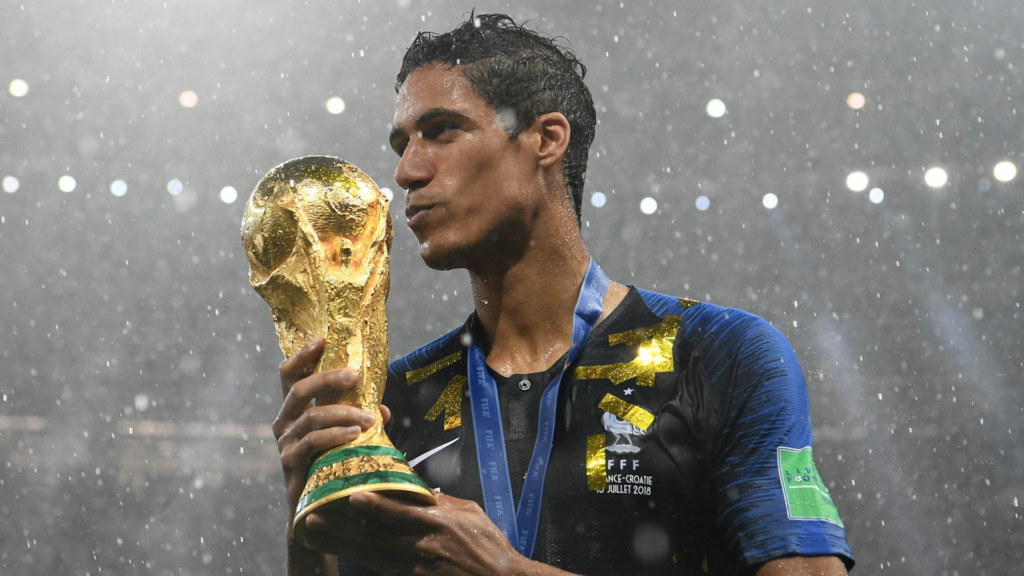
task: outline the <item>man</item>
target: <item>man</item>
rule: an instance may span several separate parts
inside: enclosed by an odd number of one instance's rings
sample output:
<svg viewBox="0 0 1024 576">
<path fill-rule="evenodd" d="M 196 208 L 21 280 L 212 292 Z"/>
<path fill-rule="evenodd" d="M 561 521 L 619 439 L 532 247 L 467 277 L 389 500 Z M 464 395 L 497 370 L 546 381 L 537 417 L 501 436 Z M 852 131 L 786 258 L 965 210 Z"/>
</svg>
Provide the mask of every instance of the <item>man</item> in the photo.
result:
<svg viewBox="0 0 1024 576">
<path fill-rule="evenodd" d="M 290 574 L 380 573 L 393 574 L 690 574 L 841 575 L 853 564 L 842 524 L 810 457 L 811 428 L 805 384 L 791 346 L 767 322 L 745 312 L 653 293 L 609 281 L 590 259 L 579 232 L 584 176 L 596 118 L 583 67 L 571 52 L 499 15 L 480 15 L 445 34 L 420 34 L 407 51 L 398 80 L 392 146 L 401 158 L 394 178 L 406 192 L 406 213 L 426 264 L 436 269 L 466 268 L 471 277 L 475 311 L 466 324 L 390 365 L 383 410 L 389 436 L 428 485 L 440 488 L 437 507 L 423 507 L 376 493 L 355 493 L 342 513 L 312 513 L 307 519 L 309 550 L 288 537 Z M 350 406 L 307 407 L 312 398 L 353 386 L 358 375 L 346 370 L 309 375 L 323 344 L 318 339 L 280 366 L 285 400 L 275 424 L 291 509 L 295 507 L 312 460 L 323 450 L 353 440 L 373 419 Z"/>
</svg>

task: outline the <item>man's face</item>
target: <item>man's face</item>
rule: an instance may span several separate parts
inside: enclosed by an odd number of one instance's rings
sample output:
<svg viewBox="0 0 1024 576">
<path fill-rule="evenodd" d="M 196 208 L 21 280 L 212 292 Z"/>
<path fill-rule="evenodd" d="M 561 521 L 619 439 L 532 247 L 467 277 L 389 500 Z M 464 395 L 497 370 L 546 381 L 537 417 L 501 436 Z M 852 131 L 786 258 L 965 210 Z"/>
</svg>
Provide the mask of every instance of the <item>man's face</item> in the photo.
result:
<svg viewBox="0 0 1024 576">
<path fill-rule="evenodd" d="M 532 138 L 525 133 L 513 141 L 495 111 L 479 97 L 461 71 L 437 65 L 428 65 L 409 74 L 398 95 L 390 146 L 402 157 L 395 172 L 395 180 L 406 192 L 406 213 L 409 225 L 419 241 L 421 258 L 432 268 L 445 269 L 486 265 L 485 258 L 499 258 L 519 249 L 527 241 L 531 218 L 536 212 L 538 198 L 536 157 L 528 151 Z"/>
</svg>

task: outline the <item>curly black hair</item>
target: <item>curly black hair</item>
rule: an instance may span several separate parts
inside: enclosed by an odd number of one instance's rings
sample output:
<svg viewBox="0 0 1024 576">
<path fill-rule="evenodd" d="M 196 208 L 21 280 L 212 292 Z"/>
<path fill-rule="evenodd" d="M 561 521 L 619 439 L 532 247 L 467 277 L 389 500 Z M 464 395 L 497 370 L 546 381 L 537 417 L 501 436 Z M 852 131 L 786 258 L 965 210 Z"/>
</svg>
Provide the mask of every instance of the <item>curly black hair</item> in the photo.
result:
<svg viewBox="0 0 1024 576">
<path fill-rule="evenodd" d="M 583 80 L 587 69 L 570 48 L 559 45 L 556 38 L 545 37 L 517 23 L 509 16 L 502 14 L 487 14 L 471 15 L 451 31 L 446 33 L 420 32 L 406 51 L 396 83 L 396 92 L 414 70 L 429 64 L 437 63 L 460 69 L 481 98 L 502 116 L 511 139 L 517 138 L 538 116 L 551 112 L 561 112 L 570 124 L 570 139 L 563 164 L 565 182 L 574 204 L 577 220 L 581 219 L 582 200 L 589 149 L 595 135 L 596 113 L 591 94 Z"/>
</svg>

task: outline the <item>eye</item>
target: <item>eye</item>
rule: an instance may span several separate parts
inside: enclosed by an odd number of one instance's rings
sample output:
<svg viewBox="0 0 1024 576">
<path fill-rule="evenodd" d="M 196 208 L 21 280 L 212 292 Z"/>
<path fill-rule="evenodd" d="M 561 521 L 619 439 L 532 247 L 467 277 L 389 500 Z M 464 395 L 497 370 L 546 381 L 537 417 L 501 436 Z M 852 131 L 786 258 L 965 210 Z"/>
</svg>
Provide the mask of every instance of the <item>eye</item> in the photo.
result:
<svg viewBox="0 0 1024 576">
<path fill-rule="evenodd" d="M 443 122 L 437 124 L 429 130 L 429 136 L 434 139 L 439 138 L 443 136 L 447 137 L 452 135 L 460 128 L 457 124 L 449 122 Z"/>
</svg>

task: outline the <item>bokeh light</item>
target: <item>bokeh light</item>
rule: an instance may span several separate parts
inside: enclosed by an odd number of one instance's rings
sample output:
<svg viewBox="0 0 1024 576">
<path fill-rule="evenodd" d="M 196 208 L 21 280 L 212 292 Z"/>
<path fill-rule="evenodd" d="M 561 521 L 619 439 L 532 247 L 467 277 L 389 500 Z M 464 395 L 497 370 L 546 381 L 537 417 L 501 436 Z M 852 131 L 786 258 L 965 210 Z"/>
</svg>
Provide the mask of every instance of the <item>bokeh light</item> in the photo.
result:
<svg viewBox="0 0 1024 576">
<path fill-rule="evenodd" d="M 858 110 L 863 108 L 866 103 L 866 99 L 864 95 L 858 92 L 853 92 L 848 96 L 847 100 L 847 104 L 851 109 Z"/>
<path fill-rule="evenodd" d="M 394 195 L 393 191 L 389 188 L 385 187 L 384 188 L 380 188 L 380 191 L 385 197 L 389 202 L 393 200 L 394 196 Z"/>
<path fill-rule="evenodd" d="M 699 196 L 696 200 L 696 208 L 700 211 L 705 211 L 709 208 L 710 204 L 709 199 L 705 196 Z"/>
<path fill-rule="evenodd" d="M 238 196 L 237 191 L 234 187 L 230 186 L 226 186 L 221 189 L 219 194 L 220 200 L 226 204 L 231 204 L 235 202 Z"/>
<path fill-rule="evenodd" d="M 640 208 L 641 212 L 648 215 L 652 214 L 656 211 L 658 207 L 658 203 L 654 198 L 650 197 L 644 197 L 640 203 Z"/>
<path fill-rule="evenodd" d="M 173 179 L 168 182 L 167 187 L 168 192 L 173 195 L 177 195 L 181 193 L 183 189 L 183 185 L 181 181 L 177 179 Z"/>
<path fill-rule="evenodd" d="M 1014 179 L 1017 173 L 1017 167 L 1011 162 L 1007 161 L 1003 161 L 996 164 L 993 170 L 993 174 L 996 179 L 1002 182 L 1008 182 Z"/>
<path fill-rule="evenodd" d="M 988 192 L 991 188 L 991 182 L 986 178 L 981 178 L 978 183 L 978 188 L 979 192 Z"/>
<path fill-rule="evenodd" d="M 344 111 L 346 106 L 344 100 L 339 97 L 335 96 L 330 98 L 326 101 L 326 108 L 329 113 L 336 115 L 340 114 Z"/>
<path fill-rule="evenodd" d="M 714 118 L 720 118 L 727 112 L 725 104 L 722 100 L 716 98 L 709 101 L 706 106 L 706 111 L 708 115 Z"/>
<path fill-rule="evenodd" d="M 605 206 L 607 199 L 606 195 L 602 192 L 594 192 L 591 197 L 591 204 L 595 207 L 599 208 Z"/>
<path fill-rule="evenodd" d="M 773 209 L 777 207 L 778 203 L 778 197 L 772 193 L 768 193 L 763 196 L 762 202 L 765 208 L 769 209 Z"/>
<path fill-rule="evenodd" d="M 869 200 L 873 203 L 877 204 L 882 202 L 884 199 L 884 193 L 882 189 L 875 187 L 870 190 L 869 195 Z"/>
<path fill-rule="evenodd" d="M 113 195 L 117 197 L 123 197 L 127 193 L 128 187 L 125 181 L 121 180 L 116 180 L 110 184 L 110 190 Z"/>
<path fill-rule="evenodd" d="M 69 193 L 75 190 L 77 184 L 75 179 L 69 175 L 64 175 L 59 179 L 58 184 L 59 189 L 66 193 Z"/>
<path fill-rule="evenodd" d="M 849 174 L 846 179 L 846 186 L 852 191 L 857 192 L 861 192 L 867 188 L 869 181 L 868 177 L 864 172 L 856 171 Z"/>
<path fill-rule="evenodd" d="M 9 85 L 9 91 L 12 96 L 21 98 L 29 92 L 29 86 L 27 82 L 18 78 L 14 78 Z"/>
<path fill-rule="evenodd" d="M 9 193 L 13 193 L 17 191 L 20 186 L 20 182 L 16 177 L 12 176 L 7 176 L 3 178 L 2 185 L 4 192 Z"/>
<path fill-rule="evenodd" d="M 183 107 L 188 108 L 192 108 L 196 106 L 198 102 L 198 96 L 195 92 L 190 90 L 186 90 L 179 95 L 179 102 Z"/>
<path fill-rule="evenodd" d="M 944 186 L 948 181 L 948 176 L 945 170 L 939 167 L 932 167 L 926 171 L 924 178 L 927 185 L 931 187 L 938 188 Z"/>
</svg>

